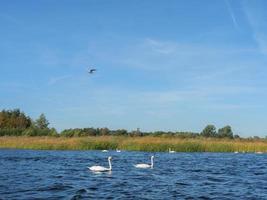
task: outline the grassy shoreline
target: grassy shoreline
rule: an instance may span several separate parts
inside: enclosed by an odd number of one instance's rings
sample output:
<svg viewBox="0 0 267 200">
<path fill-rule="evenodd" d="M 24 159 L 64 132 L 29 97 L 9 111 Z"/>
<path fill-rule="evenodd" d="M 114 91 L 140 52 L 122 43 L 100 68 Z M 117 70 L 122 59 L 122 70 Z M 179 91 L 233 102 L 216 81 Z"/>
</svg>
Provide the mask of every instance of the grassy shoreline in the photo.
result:
<svg viewBox="0 0 267 200">
<path fill-rule="evenodd" d="M 168 151 L 169 148 L 178 152 L 236 152 L 234 151 L 243 152 L 267 152 L 267 141 L 251 141 L 219 139 L 207 139 L 201 138 L 195 139 L 189 138 L 185 139 L 177 138 L 166 138 L 146 136 L 147 137 L 136 137 L 114 136 L 82 137 L 64 138 L 66 137 L 27 137 L 22 136 L 18 137 L 10 136 L 0 137 L 0 148 L 30 149 L 41 150 L 97 150 L 108 149 L 112 150 L 119 149 L 133 151 L 148 151 L 161 152 Z"/>
</svg>

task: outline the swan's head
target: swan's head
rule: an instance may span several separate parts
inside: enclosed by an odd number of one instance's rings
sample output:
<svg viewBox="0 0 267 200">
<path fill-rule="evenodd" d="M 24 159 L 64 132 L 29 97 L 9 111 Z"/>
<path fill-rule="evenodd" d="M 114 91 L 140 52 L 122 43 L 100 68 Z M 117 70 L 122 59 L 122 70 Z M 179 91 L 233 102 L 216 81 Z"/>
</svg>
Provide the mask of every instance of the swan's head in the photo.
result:
<svg viewBox="0 0 267 200">
<path fill-rule="evenodd" d="M 151 159 L 154 159 L 154 156 L 151 156 Z"/>
<path fill-rule="evenodd" d="M 113 158 L 110 156 L 109 155 L 108 160 L 111 160 Z"/>
</svg>

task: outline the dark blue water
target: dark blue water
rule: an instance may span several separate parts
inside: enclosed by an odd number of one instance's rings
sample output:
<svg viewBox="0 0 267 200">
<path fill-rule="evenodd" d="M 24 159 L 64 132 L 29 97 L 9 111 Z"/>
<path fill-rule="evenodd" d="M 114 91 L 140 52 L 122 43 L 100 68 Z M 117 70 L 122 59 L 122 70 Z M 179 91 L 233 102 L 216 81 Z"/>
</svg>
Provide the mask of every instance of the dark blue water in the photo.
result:
<svg viewBox="0 0 267 200">
<path fill-rule="evenodd" d="M 165 153 L 123 152 L 120 153 L 114 152 L 103 153 L 99 151 L 42 151 L 20 150 L 0 150 L 0 199 L 114 199 L 258 199 L 267 199 L 267 154 L 253 154 L 209 153 L 177 153 L 173 154 Z M 112 173 L 108 173 L 96 174 L 89 171 L 86 167 L 98 164 L 108 167 L 107 158 L 110 154 L 113 158 L 112 162 L 113 168 Z M 155 155 L 155 165 L 154 169 L 135 169 L 132 164 L 143 163 L 150 163 L 150 155 Z"/>
</svg>

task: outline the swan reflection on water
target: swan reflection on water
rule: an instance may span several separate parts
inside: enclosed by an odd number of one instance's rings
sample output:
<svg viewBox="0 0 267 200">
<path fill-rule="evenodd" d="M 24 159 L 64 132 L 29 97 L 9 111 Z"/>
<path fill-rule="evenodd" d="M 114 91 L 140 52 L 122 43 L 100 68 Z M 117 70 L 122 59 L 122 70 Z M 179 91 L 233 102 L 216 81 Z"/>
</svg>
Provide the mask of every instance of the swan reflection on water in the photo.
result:
<svg viewBox="0 0 267 200">
<path fill-rule="evenodd" d="M 112 170 L 108 171 L 92 171 L 93 174 L 98 175 L 106 174 L 111 175 L 112 174 Z"/>
</svg>

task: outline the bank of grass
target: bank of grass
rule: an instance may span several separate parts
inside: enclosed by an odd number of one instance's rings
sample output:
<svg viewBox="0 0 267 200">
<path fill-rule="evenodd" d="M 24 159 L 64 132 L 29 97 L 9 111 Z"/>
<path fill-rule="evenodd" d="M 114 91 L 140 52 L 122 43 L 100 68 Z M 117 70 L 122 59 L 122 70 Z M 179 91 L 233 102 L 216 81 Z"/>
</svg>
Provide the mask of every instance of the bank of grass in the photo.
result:
<svg viewBox="0 0 267 200">
<path fill-rule="evenodd" d="M 161 152 L 168 151 L 169 148 L 178 152 L 236 152 L 234 151 L 243 152 L 267 152 L 267 141 L 232 140 L 222 139 L 216 139 L 196 138 L 198 139 L 188 138 L 184 139 L 178 138 L 167 138 L 147 136 L 145 137 L 136 137 L 114 136 L 83 137 L 75 137 L 71 138 L 59 137 L 25 137 L 21 136 L 17 137 L 9 136 L 0 137 L 0 148 L 34 149 L 37 150 L 99 150 L 106 149 L 113 150 L 117 149 L 133 151 L 154 151 Z"/>
</svg>

